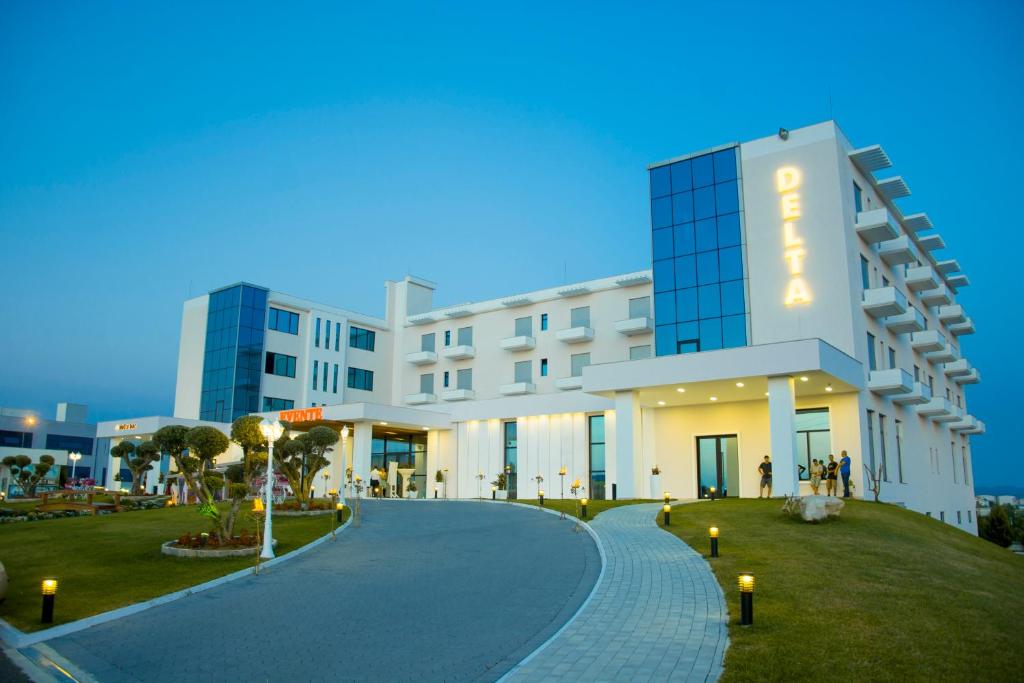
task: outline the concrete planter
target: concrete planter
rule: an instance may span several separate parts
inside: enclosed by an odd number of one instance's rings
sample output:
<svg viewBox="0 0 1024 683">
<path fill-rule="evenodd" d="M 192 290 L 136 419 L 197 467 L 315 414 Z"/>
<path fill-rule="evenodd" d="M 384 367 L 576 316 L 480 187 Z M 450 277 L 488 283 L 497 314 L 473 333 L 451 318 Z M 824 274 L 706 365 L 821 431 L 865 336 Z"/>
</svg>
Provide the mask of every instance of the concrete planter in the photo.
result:
<svg viewBox="0 0 1024 683">
<path fill-rule="evenodd" d="M 508 500 L 508 491 L 502 490 L 495 491 L 497 500 Z"/>
<path fill-rule="evenodd" d="M 272 517 L 292 517 L 315 516 L 320 516 L 334 514 L 334 510 L 327 509 L 325 510 L 308 510 L 304 511 L 300 510 L 294 511 L 280 511 L 276 509 L 272 509 Z"/>
<path fill-rule="evenodd" d="M 191 548 L 182 548 L 172 547 L 178 542 L 174 540 L 163 543 L 161 547 L 162 554 L 177 557 L 210 559 L 234 557 L 252 556 L 258 554 L 261 550 L 261 546 L 256 546 L 249 548 L 221 548 L 213 549 Z M 278 542 L 275 538 L 272 542 L 273 547 L 277 546 Z"/>
</svg>

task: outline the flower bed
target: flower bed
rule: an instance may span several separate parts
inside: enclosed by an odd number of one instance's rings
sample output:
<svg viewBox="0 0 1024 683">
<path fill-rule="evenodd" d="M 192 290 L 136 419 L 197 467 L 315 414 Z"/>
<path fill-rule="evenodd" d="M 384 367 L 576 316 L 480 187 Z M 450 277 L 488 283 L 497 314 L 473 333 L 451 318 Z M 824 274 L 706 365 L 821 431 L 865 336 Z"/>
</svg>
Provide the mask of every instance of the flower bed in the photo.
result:
<svg viewBox="0 0 1024 683">
<path fill-rule="evenodd" d="M 240 534 L 227 539 L 221 539 L 217 533 L 209 533 L 203 532 L 196 534 L 187 532 L 179 536 L 177 540 L 169 542 L 174 548 L 183 549 L 246 549 L 259 546 L 259 537 L 256 530 L 243 530 Z"/>
<path fill-rule="evenodd" d="M 162 554 L 176 557 L 197 558 L 229 558 L 255 555 L 259 553 L 262 545 L 243 546 L 195 547 L 181 547 L 177 541 L 169 541 L 162 544 L 161 549 Z M 272 542 L 273 547 L 278 546 L 278 542 L 276 538 Z"/>
</svg>

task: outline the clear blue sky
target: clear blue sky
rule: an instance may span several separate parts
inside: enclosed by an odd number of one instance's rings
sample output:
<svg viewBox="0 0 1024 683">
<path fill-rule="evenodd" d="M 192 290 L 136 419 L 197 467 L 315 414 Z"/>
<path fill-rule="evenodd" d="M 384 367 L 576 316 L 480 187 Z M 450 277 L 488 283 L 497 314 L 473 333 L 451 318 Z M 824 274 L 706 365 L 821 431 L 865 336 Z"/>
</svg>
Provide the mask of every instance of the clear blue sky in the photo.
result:
<svg viewBox="0 0 1024 683">
<path fill-rule="evenodd" d="M 967 390 L 972 411 L 987 422 L 989 433 L 973 441 L 977 483 L 1024 483 L 1011 440 L 1021 400 L 1021 360 L 1010 352 L 1019 336 L 1019 254 L 997 257 L 1020 244 L 1019 180 L 1023 5 L 1014 2 L 928 3 L 633 3 L 633 7 L 580 3 L 469 3 L 439 7 L 362 2 L 348 10 L 329 3 L 45 3 L 6 1 L 0 8 L 0 404 L 51 411 L 58 400 L 87 402 L 95 419 L 171 413 L 181 304 L 186 296 L 241 279 L 374 314 L 383 314 L 383 280 L 413 273 L 440 281 L 439 304 L 495 296 L 649 266 L 646 163 L 724 142 L 750 139 L 834 117 L 857 146 L 882 142 L 914 192 L 901 206 L 928 212 L 974 283 L 960 297 L 979 330 L 964 342 L 966 355 L 983 373 L 983 383 Z"/>
</svg>

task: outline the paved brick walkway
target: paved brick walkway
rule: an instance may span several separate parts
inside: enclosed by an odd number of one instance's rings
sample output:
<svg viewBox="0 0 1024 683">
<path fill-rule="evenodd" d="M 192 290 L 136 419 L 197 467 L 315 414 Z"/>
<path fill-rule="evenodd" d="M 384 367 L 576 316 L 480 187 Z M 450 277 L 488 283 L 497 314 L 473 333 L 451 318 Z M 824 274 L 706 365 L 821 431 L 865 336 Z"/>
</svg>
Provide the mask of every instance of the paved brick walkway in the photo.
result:
<svg viewBox="0 0 1024 683">
<path fill-rule="evenodd" d="M 603 512 L 590 524 L 601 540 L 606 560 L 605 574 L 590 601 L 574 621 L 531 660 L 511 671 L 504 681 L 591 681 L 717 681 L 727 643 L 727 615 L 722 592 L 705 560 L 679 539 L 657 528 L 655 520 L 660 504 L 626 506 Z"/>
<path fill-rule="evenodd" d="M 55 650 L 101 682 L 142 681 L 209 681 L 496 680 L 556 632 L 589 596 L 600 570 L 599 555 L 590 535 L 571 532 L 572 522 L 541 512 L 510 505 L 457 502 L 366 501 L 363 526 L 346 530 L 339 538 L 255 577 L 248 577 L 137 614 L 46 642 Z"/>
</svg>

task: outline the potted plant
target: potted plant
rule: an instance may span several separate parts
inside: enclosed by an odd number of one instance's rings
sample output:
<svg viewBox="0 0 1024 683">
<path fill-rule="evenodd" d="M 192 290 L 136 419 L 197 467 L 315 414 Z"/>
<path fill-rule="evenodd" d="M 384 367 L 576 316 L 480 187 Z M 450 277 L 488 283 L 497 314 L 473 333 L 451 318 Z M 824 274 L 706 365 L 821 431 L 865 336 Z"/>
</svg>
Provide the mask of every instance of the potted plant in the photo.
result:
<svg viewBox="0 0 1024 683">
<path fill-rule="evenodd" d="M 411 477 L 408 482 L 404 488 L 405 498 L 413 498 L 417 497 L 418 488 L 414 480 Z"/>
<path fill-rule="evenodd" d="M 444 488 L 444 470 L 438 469 L 435 474 L 435 498 L 443 498 L 445 493 Z"/>
<path fill-rule="evenodd" d="M 664 491 L 663 491 L 661 483 L 661 471 L 659 466 L 655 465 L 651 468 L 650 487 L 650 497 L 653 499 L 657 499 L 662 497 Z"/>
<path fill-rule="evenodd" d="M 507 475 L 503 472 L 498 474 L 496 480 L 491 482 L 493 486 L 497 486 L 496 499 L 501 500 L 507 500 L 508 496 L 507 485 Z"/>
</svg>

